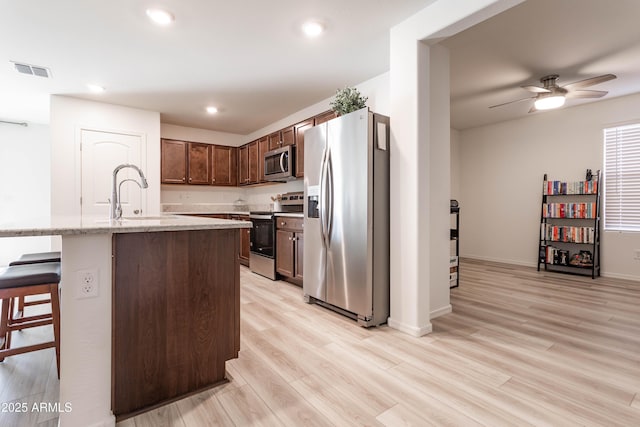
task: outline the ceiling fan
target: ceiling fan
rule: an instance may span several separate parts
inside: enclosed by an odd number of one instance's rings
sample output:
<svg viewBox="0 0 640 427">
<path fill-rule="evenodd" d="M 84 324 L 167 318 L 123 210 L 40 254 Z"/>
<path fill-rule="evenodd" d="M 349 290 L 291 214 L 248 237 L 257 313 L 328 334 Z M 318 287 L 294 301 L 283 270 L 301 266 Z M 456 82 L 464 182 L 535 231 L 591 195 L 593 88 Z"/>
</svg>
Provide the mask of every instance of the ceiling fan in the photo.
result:
<svg viewBox="0 0 640 427">
<path fill-rule="evenodd" d="M 608 93 L 607 91 L 585 90 L 581 89 L 605 82 L 617 78 L 612 74 L 607 74 L 582 80 L 562 86 L 557 85 L 558 74 L 551 74 L 541 78 L 542 87 L 530 85 L 521 87 L 527 91 L 535 93 L 535 96 L 528 97 L 491 106 L 488 108 L 493 108 L 528 100 L 535 99 L 534 104 L 528 112 L 531 113 L 540 110 L 546 110 L 561 107 L 564 103 L 566 98 L 598 98 L 602 97 Z"/>
</svg>

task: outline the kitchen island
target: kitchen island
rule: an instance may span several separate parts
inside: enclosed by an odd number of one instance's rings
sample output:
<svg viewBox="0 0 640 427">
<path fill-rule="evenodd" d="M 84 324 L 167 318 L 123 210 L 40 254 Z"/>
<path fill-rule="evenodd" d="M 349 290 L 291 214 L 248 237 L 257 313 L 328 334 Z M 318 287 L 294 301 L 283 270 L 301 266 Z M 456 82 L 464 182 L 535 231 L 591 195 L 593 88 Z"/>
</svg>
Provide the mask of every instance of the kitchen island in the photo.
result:
<svg viewBox="0 0 640 427">
<path fill-rule="evenodd" d="M 61 235 L 62 239 L 60 413 L 60 427 L 114 426 L 117 418 L 126 417 L 215 385 L 224 381 L 224 361 L 237 356 L 239 348 L 239 292 L 238 229 L 251 227 L 249 222 L 202 218 L 163 216 L 112 221 L 101 218 L 58 218 L 0 225 L 0 237 Z M 93 291 L 88 296 L 81 285 L 87 274 L 95 279 Z"/>
</svg>

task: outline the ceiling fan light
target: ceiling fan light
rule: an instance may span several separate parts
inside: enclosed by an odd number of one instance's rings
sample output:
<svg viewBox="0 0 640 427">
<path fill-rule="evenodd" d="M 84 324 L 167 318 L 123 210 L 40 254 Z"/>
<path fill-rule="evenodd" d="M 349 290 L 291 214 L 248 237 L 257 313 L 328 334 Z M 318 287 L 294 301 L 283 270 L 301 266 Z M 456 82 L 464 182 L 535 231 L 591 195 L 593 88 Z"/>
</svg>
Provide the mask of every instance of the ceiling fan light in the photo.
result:
<svg viewBox="0 0 640 427">
<path fill-rule="evenodd" d="M 541 97 L 535 101 L 534 105 L 537 110 L 546 110 L 551 109 L 558 108 L 564 105 L 565 101 L 564 95 L 555 95 L 553 96 Z"/>
</svg>

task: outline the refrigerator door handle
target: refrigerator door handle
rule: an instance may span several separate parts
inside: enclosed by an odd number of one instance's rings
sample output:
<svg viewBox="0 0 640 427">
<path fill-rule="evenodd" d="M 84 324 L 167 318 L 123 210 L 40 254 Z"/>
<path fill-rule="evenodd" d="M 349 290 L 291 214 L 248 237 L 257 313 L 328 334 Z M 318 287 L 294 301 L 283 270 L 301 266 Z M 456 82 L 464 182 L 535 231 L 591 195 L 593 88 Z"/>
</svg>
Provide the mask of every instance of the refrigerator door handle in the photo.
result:
<svg viewBox="0 0 640 427">
<path fill-rule="evenodd" d="M 326 219 L 327 213 L 326 209 L 327 197 L 326 191 L 327 184 L 326 180 L 327 176 L 327 151 L 326 148 L 323 152 L 321 164 L 320 189 L 319 203 L 320 207 L 320 232 L 322 240 L 323 246 L 327 246 Z"/>
<path fill-rule="evenodd" d="M 327 182 L 328 206 L 326 227 L 326 231 L 327 247 L 329 244 L 332 230 L 333 226 L 334 206 L 334 192 L 333 171 L 331 151 L 328 151 L 327 160 Z"/>
</svg>

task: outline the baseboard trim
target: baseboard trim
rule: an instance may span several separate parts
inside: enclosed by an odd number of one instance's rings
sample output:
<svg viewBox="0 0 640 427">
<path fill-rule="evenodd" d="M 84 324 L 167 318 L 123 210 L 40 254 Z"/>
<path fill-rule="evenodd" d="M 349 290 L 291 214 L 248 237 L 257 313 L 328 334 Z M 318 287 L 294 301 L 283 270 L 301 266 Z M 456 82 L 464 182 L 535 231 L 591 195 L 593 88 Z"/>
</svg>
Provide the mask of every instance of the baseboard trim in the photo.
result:
<svg viewBox="0 0 640 427">
<path fill-rule="evenodd" d="M 640 276 L 627 275 L 607 272 L 601 272 L 601 276 L 609 278 L 634 281 L 640 281 Z"/>
<path fill-rule="evenodd" d="M 400 322 L 393 319 L 390 316 L 387 321 L 388 326 L 392 328 L 415 337 L 420 337 L 428 334 L 432 332 L 432 327 L 431 323 L 422 327 L 418 327 Z"/>
<path fill-rule="evenodd" d="M 536 267 L 537 265 L 536 263 L 520 261 L 519 260 L 505 259 L 499 258 L 487 257 L 476 255 L 463 255 L 465 256 L 460 256 L 461 260 L 467 259 L 474 260 L 507 264 L 523 266 L 530 267 Z"/>
<path fill-rule="evenodd" d="M 449 304 L 445 306 L 431 312 L 430 315 L 430 319 L 434 319 L 441 316 L 452 312 L 452 306 L 453 305 Z"/>
</svg>

